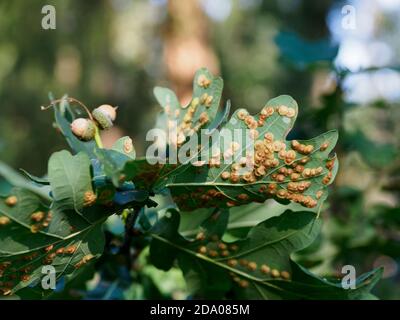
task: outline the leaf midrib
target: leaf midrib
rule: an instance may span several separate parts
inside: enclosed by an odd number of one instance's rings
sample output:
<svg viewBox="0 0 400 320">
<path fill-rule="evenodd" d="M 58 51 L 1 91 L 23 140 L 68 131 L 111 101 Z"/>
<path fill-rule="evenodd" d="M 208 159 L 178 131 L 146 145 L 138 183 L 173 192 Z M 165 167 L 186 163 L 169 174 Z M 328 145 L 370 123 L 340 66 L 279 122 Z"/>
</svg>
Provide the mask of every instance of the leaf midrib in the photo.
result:
<svg viewBox="0 0 400 320">
<path fill-rule="evenodd" d="M 250 254 L 254 252 L 262 249 L 268 246 L 272 246 L 274 244 L 285 240 L 290 241 L 289 237 L 290 238 L 295 235 L 299 233 L 303 233 L 302 230 L 296 230 L 281 237 L 271 241 L 263 243 L 263 244 L 256 246 L 246 251 L 244 251 L 240 252 L 235 255 L 232 255 L 226 258 L 220 258 L 215 260 L 222 261 L 224 261 L 230 259 L 239 257 Z M 304 234 L 308 239 L 309 235 L 305 232 L 304 233 Z"/>
<path fill-rule="evenodd" d="M 227 270 L 243 277 L 250 281 L 254 286 L 260 285 L 269 287 L 282 292 L 286 292 L 284 289 L 269 282 L 285 282 L 288 280 L 272 279 L 262 279 L 255 277 L 237 269 L 233 268 L 218 261 L 210 259 L 206 256 L 192 251 L 174 243 L 154 233 L 149 234 L 154 238 L 178 249 L 188 254 L 214 265 Z M 316 289 L 325 287 L 323 284 L 319 285 L 313 285 L 305 283 L 298 282 L 291 280 L 291 284 L 298 284 L 307 287 Z M 358 291 L 365 287 L 370 283 L 367 282 L 363 282 L 354 290 Z M 310 298 L 306 295 L 302 295 L 298 293 L 291 293 L 294 295 L 301 297 Z"/>
<path fill-rule="evenodd" d="M 62 237 L 58 236 L 58 240 L 54 242 L 50 242 L 47 244 L 43 246 L 23 251 L 20 251 L 17 253 L 12 254 L 4 256 L 0 256 L 0 258 L 4 258 L 11 257 L 18 255 L 28 254 L 33 252 L 38 251 L 47 247 L 50 245 L 56 245 L 60 243 L 61 242 L 69 240 L 75 237 L 77 237 L 83 234 L 91 231 L 91 229 L 104 222 L 107 218 L 101 218 L 83 229 L 79 231 L 69 235 L 65 237 Z M 45 236 L 50 234 L 44 232 Z"/>
</svg>

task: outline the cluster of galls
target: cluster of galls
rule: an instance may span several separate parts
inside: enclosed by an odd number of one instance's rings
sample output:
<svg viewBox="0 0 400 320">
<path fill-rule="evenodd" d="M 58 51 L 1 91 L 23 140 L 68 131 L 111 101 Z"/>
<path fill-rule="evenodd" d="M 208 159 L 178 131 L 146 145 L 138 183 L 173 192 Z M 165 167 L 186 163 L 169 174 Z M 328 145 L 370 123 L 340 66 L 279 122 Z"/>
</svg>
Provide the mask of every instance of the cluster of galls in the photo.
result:
<svg viewBox="0 0 400 320">
<path fill-rule="evenodd" d="M 22 256 L 13 263 L 9 261 L 0 262 L 0 292 L 4 295 L 9 295 L 16 282 L 20 281 L 27 282 L 32 278 L 30 274 L 33 268 L 32 265 L 27 265 L 27 262 L 31 261 L 36 262 L 39 254 L 38 251 L 36 251 Z M 37 233 L 43 229 L 48 227 L 52 219 L 53 215 L 51 211 L 46 212 L 44 211 L 34 211 L 30 216 L 30 231 L 33 233 Z M 76 246 L 71 246 L 64 248 L 58 248 L 57 250 L 53 250 L 53 245 L 44 248 L 45 256 L 42 262 L 45 264 L 51 264 L 56 256 L 62 254 L 73 254 L 76 250 Z M 17 205 L 19 200 L 15 195 L 11 195 L 4 200 L 4 203 L 9 207 L 13 207 Z M 5 226 L 11 223 L 11 219 L 5 215 L 0 218 L 0 226 Z M 20 266 L 16 266 L 19 260 L 21 261 Z"/>
<path fill-rule="evenodd" d="M 311 186 L 311 182 L 306 179 L 321 176 L 324 171 L 322 166 L 305 168 L 305 166 L 310 160 L 309 156 L 314 150 L 314 146 L 302 144 L 295 140 L 291 142 L 292 149 L 287 150 L 287 145 L 283 141 L 275 140 L 272 132 L 267 132 L 264 136 L 264 140 L 257 140 L 254 145 L 254 157 L 242 157 L 238 162 L 234 163 L 230 166 L 230 171 L 223 171 L 220 176 L 222 180 L 228 180 L 234 184 L 241 182 L 249 184 L 257 183 L 268 175 L 276 182 L 269 182 L 261 186 L 258 191 L 262 194 L 265 194 L 283 199 L 287 199 L 301 204 L 310 208 L 317 206 L 317 201 L 309 195 L 306 196 L 302 194 Z M 322 180 L 323 184 L 328 184 L 332 176 L 331 171 L 335 162 L 331 159 L 327 164 L 328 173 Z M 235 197 L 241 202 L 246 201 L 249 197 L 245 194 L 240 194 Z M 238 149 L 234 142 L 227 152 L 232 153 Z M 228 207 L 238 205 L 235 201 L 230 200 L 226 203 Z M 319 150 L 323 151 L 328 147 L 328 143 L 324 142 Z M 315 198 L 319 199 L 322 195 L 322 191 L 318 191 Z M 250 172 L 245 170 L 249 167 L 253 169 Z M 284 109 L 284 113 L 291 109 Z M 281 105 L 277 110 L 282 110 Z M 271 114 L 271 110 L 266 114 Z M 239 114 L 239 118 L 244 116 Z M 287 183 L 286 187 L 282 186 Z"/>
<path fill-rule="evenodd" d="M 296 114 L 296 110 L 292 108 L 282 105 L 277 107 L 269 106 L 265 106 L 261 111 L 259 115 L 258 119 L 250 115 L 249 115 L 248 111 L 244 109 L 240 109 L 237 113 L 238 119 L 244 122 L 248 129 L 250 129 L 250 135 L 253 139 L 257 139 L 259 134 L 256 129 L 265 125 L 266 120 L 270 117 L 276 112 L 281 116 L 289 118 L 293 118 Z"/>
<path fill-rule="evenodd" d="M 318 189 L 314 194 L 304 194 L 312 185 L 311 179 L 321 179 L 322 184 L 329 184 L 333 176 L 332 171 L 334 167 L 334 159 L 328 160 L 325 166 L 325 170 L 322 166 L 306 167 L 311 160 L 310 155 L 314 150 L 314 146 L 299 144 L 295 139 L 292 145 L 299 146 L 299 151 L 286 150 L 286 144 L 281 141 L 274 141 L 272 133 L 267 132 L 263 141 L 256 141 L 254 157 L 244 157 L 230 166 L 229 171 L 221 171 L 220 178 L 224 181 L 228 181 L 233 184 L 241 182 L 249 185 L 259 185 L 258 192 L 259 197 L 255 197 L 246 192 L 228 196 L 222 191 L 214 186 L 200 187 L 189 193 L 182 193 L 173 197 L 174 201 L 186 210 L 199 205 L 203 207 L 213 207 L 224 201 L 227 207 L 232 207 L 253 201 L 262 202 L 271 197 L 290 200 L 309 208 L 315 207 L 323 194 L 320 183 L 316 182 Z M 219 152 L 210 160 L 209 167 L 220 167 Z M 225 153 L 233 153 L 240 147 L 234 141 Z M 327 148 L 328 143 L 324 142 L 319 150 Z M 253 167 L 251 171 L 247 169 L 250 163 Z"/>
<path fill-rule="evenodd" d="M 77 247 L 76 245 L 72 245 L 64 247 L 55 248 L 53 247 L 55 246 L 51 245 L 44 249 L 45 253 L 47 253 L 47 254 L 43 261 L 43 264 L 52 264 L 54 260 L 57 256 L 72 255 L 76 253 Z M 73 266 L 77 269 L 87 263 L 95 257 L 91 254 L 87 254 L 79 261 Z"/>
<path fill-rule="evenodd" d="M 11 292 L 13 285 L 14 287 L 14 281 L 12 281 L 16 279 L 16 273 L 12 272 L 9 277 L 3 277 L 5 270 L 10 267 L 11 263 L 12 262 L 6 261 L 4 262 L 0 262 L 0 294 L 5 295 L 10 295 L 12 291 Z"/>
<path fill-rule="evenodd" d="M 207 190 L 207 189 L 199 187 L 195 189 L 190 193 L 180 192 L 176 192 L 180 195 L 173 195 L 173 201 L 179 204 L 179 207 L 183 210 L 190 210 L 199 206 L 202 207 L 214 207 L 219 203 L 217 202 L 223 201 L 226 197 L 226 195 L 220 191 L 218 191 L 212 187 Z"/>
<path fill-rule="evenodd" d="M 30 228 L 30 229 L 32 233 L 36 233 L 43 229 L 48 227 L 52 219 L 53 215 L 51 211 L 49 211 L 46 213 L 42 211 L 38 211 L 31 214 L 31 222 L 33 223 Z"/>
<path fill-rule="evenodd" d="M 52 212 L 50 211 L 46 212 L 40 211 L 36 211 L 31 214 L 30 219 L 32 224 L 30 225 L 30 229 L 32 233 L 36 233 L 43 229 L 48 227 L 52 219 Z M 18 198 L 13 195 L 8 197 L 4 201 L 7 206 L 12 207 L 16 206 L 18 202 Z M 4 226 L 9 224 L 11 222 L 10 218 L 6 217 L 7 216 L 3 216 L 1 217 L 0 218 L 0 226 Z"/>
<path fill-rule="evenodd" d="M 269 275 L 274 278 L 282 278 L 287 280 L 290 279 L 290 274 L 286 271 L 279 272 L 277 269 L 271 269 L 271 267 L 266 264 L 262 264 L 261 266 L 258 266 L 256 262 L 252 261 L 248 261 L 247 259 L 230 259 L 226 262 L 228 266 L 233 267 L 242 267 L 246 270 L 251 271 L 256 271 L 258 270 L 261 274 L 268 275 Z"/>
<path fill-rule="evenodd" d="M 89 207 L 93 205 L 96 202 L 97 198 L 96 194 L 93 191 L 89 190 L 84 193 L 84 207 Z M 103 194 L 100 196 L 103 198 L 108 198 L 109 194 L 110 191 L 106 191 L 106 193 L 105 195 L 103 191 Z"/>
<path fill-rule="evenodd" d="M 0 262 L 0 293 L 4 295 L 8 295 L 12 293 L 12 288 L 20 281 L 27 282 L 31 279 L 31 275 L 35 268 L 32 264 L 40 263 L 39 251 L 36 251 L 22 256 L 12 262 L 10 261 L 6 261 Z M 72 245 L 64 247 L 55 248 L 54 245 L 49 245 L 43 249 L 43 255 L 44 257 L 41 263 L 45 265 L 52 264 L 54 260 L 57 256 L 72 255 L 77 251 L 77 245 Z M 81 259 L 74 267 L 78 268 L 92 259 L 93 255 L 88 254 Z M 40 218 L 41 214 L 39 213 L 35 213 L 34 218 Z"/>
<path fill-rule="evenodd" d="M 231 259 L 227 261 L 227 265 L 233 268 L 238 268 L 240 271 L 253 272 L 259 273 L 256 275 L 265 276 L 269 276 L 275 279 L 290 280 L 291 276 L 288 271 L 279 271 L 278 269 L 272 268 L 269 265 L 265 264 L 258 266 L 256 262 L 252 261 L 248 261 L 247 259 L 241 259 L 237 260 L 235 259 Z M 233 271 L 230 274 L 232 278 L 239 286 L 243 288 L 247 288 L 249 284 L 247 280 L 242 279 L 237 275 Z"/>
<path fill-rule="evenodd" d="M 43 264 L 47 265 L 52 264 L 57 255 L 72 255 L 76 252 L 77 248 L 75 245 L 71 245 L 66 247 L 60 247 L 56 249 L 55 249 L 53 245 L 47 246 L 49 247 L 44 248 L 45 253 L 47 253 L 47 254 L 43 260 Z"/>
<path fill-rule="evenodd" d="M 209 118 L 207 112 L 203 112 L 201 113 L 197 122 L 193 119 L 197 109 L 201 105 L 205 105 L 207 108 L 211 106 L 212 96 L 208 96 L 206 92 L 201 98 L 194 98 L 191 102 L 182 120 L 177 129 L 177 145 L 180 146 L 185 142 L 186 136 L 190 136 L 199 131 L 202 126 L 209 122 Z M 179 114 L 179 109 L 174 111 Z M 168 112 L 168 108 L 166 108 L 166 112 Z M 185 109 L 185 106 L 181 107 Z"/>
<path fill-rule="evenodd" d="M 92 140 L 95 136 L 97 127 L 106 130 L 112 127 L 114 122 L 116 118 L 116 108 L 106 104 L 100 106 L 92 111 L 92 115 L 93 119 L 82 118 L 78 118 L 74 120 L 71 124 L 71 129 L 74 135 L 80 139 L 84 141 L 88 141 Z"/>
<path fill-rule="evenodd" d="M 219 240 L 218 236 L 211 236 L 210 240 L 206 245 L 202 245 L 197 248 L 197 253 L 208 256 L 211 258 L 218 259 L 218 261 L 222 261 L 230 267 L 241 271 L 250 272 L 256 272 L 260 276 L 268 276 L 277 279 L 289 280 L 291 277 L 289 271 L 280 271 L 265 264 L 259 266 L 256 262 L 245 259 L 237 259 L 236 256 L 241 256 L 237 252 L 240 247 L 236 244 L 227 244 Z M 233 272 L 230 273 L 234 281 L 238 283 L 242 288 L 246 288 L 248 285 L 248 281 L 241 278 Z M 207 240 L 204 232 L 199 232 L 196 237 L 196 240 L 201 241 Z"/>
<path fill-rule="evenodd" d="M 79 262 L 74 265 L 75 268 L 78 269 L 82 267 L 82 266 L 86 264 L 94 258 L 95 258 L 92 254 L 88 254 L 84 256 Z"/>
<path fill-rule="evenodd" d="M 206 255 L 207 255 L 213 258 L 222 257 L 227 257 L 232 254 L 231 253 L 236 251 L 238 250 L 238 246 L 234 244 L 230 245 L 224 244 L 226 243 L 221 242 L 217 236 L 214 235 L 210 237 L 211 241 L 206 244 L 208 245 L 205 245 L 199 246 L 197 251 L 201 254 Z M 196 237 L 196 240 L 201 241 L 207 240 L 203 232 L 199 232 Z"/>
<path fill-rule="evenodd" d="M 43 261 L 43 264 L 52 264 L 54 260 L 57 256 L 72 255 L 76 253 L 77 247 L 76 245 L 72 245 L 64 247 L 55 248 L 53 247 L 55 246 L 51 245 L 44 249 L 45 253 L 47 254 Z M 75 268 L 79 268 L 86 263 L 95 257 L 91 254 L 87 254 L 78 262 L 74 265 Z"/>
<path fill-rule="evenodd" d="M 288 150 L 285 141 L 275 140 L 272 132 L 266 132 L 263 139 L 255 141 L 254 146 L 253 154 L 247 157 L 243 157 L 237 162 L 232 164 L 230 168 L 230 172 L 226 171 L 221 173 L 221 177 L 224 181 L 229 179 L 231 183 L 237 183 L 241 180 L 246 183 L 253 183 L 270 173 L 270 170 L 279 167 L 282 160 L 285 165 L 291 165 L 296 159 L 296 151 L 302 155 L 309 155 L 315 148 L 311 145 L 303 145 L 294 140 L 292 144 L 293 149 Z M 258 121 L 253 117 L 244 109 L 238 111 L 237 115 L 238 119 L 242 120 L 250 130 L 251 139 L 258 139 L 259 132 L 255 129 L 259 126 L 263 126 L 266 119 L 274 114 L 275 110 L 279 115 L 289 117 L 294 117 L 296 113 L 295 109 L 282 105 L 275 108 L 270 106 L 264 107 L 260 114 Z M 236 142 L 233 142 L 231 147 L 226 150 L 224 154 L 224 158 L 232 156 L 239 147 Z M 299 171 L 303 168 L 299 166 L 296 168 L 287 169 L 294 181 L 300 178 Z M 285 178 L 282 172 L 278 172 L 271 177 L 278 182 L 284 182 Z M 309 160 L 307 156 L 300 158 L 296 165 L 305 164 Z M 254 170 L 245 172 L 239 175 L 239 171 L 243 171 L 243 167 L 250 167 Z M 280 168 L 280 170 L 286 170 L 286 168 Z M 209 166 L 214 166 L 211 162 Z"/>
<path fill-rule="evenodd" d="M 50 210 L 46 212 L 41 210 L 33 212 L 30 216 L 30 231 L 33 233 L 37 233 L 43 229 L 47 228 L 50 224 L 53 217 L 53 212 Z M 96 194 L 94 194 L 91 190 L 84 193 L 84 207 L 88 207 L 92 205 L 96 202 L 97 198 Z M 18 199 L 15 195 L 11 195 L 4 200 L 4 202 L 9 208 L 16 206 L 18 203 Z M 12 222 L 10 218 L 6 216 L 0 216 L 0 227 L 8 225 Z M 74 227 L 71 227 L 71 232 L 74 232 Z"/>
<path fill-rule="evenodd" d="M 8 196 L 4 201 L 5 204 L 9 207 L 14 207 L 18 202 L 18 200 L 16 196 Z M 3 226 L 5 226 L 11 223 L 11 221 L 9 217 L 5 216 L 0 216 L 0 227 Z"/>
<path fill-rule="evenodd" d="M 181 146 L 185 141 L 187 136 L 192 136 L 194 133 L 199 131 L 201 127 L 208 123 L 210 119 L 206 111 L 201 112 L 197 119 L 198 120 L 194 119 L 195 114 L 198 114 L 198 110 L 202 105 L 204 110 L 210 108 L 214 99 L 212 96 L 205 92 L 199 97 L 194 97 L 190 104 L 181 106 L 181 110 L 177 109 L 172 111 L 170 105 L 165 105 L 164 111 L 170 119 L 178 118 L 180 116 L 181 112 L 185 112 L 183 116 L 182 120 L 178 126 L 177 131 L 177 138 L 176 142 L 177 146 Z M 197 79 L 196 84 L 203 89 L 207 89 L 210 85 L 213 82 L 202 73 Z M 169 120 L 167 125 L 171 128 L 176 125 L 174 120 Z M 176 141 L 170 141 L 171 145 Z M 187 108 L 187 111 L 183 110 Z"/>
</svg>

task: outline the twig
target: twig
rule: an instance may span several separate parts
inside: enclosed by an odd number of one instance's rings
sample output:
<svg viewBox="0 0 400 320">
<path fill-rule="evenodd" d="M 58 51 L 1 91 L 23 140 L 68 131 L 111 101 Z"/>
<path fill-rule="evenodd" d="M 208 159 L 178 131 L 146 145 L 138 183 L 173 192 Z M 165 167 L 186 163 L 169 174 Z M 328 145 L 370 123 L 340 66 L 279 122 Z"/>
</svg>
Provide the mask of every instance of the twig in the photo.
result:
<svg viewBox="0 0 400 320">
<path fill-rule="evenodd" d="M 119 253 L 125 255 L 127 259 L 127 265 L 129 270 L 130 270 L 133 263 L 132 258 L 130 251 L 131 244 L 133 237 L 134 233 L 133 232 L 133 228 L 139 215 L 141 208 L 142 207 L 135 207 L 133 212 L 129 213 L 125 223 L 125 228 L 124 241 L 121 247 L 120 248 Z"/>
</svg>

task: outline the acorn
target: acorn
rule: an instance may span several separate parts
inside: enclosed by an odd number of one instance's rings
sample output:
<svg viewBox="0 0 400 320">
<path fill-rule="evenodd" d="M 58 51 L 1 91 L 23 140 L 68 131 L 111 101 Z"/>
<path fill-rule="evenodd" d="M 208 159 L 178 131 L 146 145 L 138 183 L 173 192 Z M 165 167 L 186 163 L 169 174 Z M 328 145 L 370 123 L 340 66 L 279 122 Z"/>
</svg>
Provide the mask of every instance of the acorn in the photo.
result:
<svg viewBox="0 0 400 320">
<path fill-rule="evenodd" d="M 105 130 L 111 128 L 116 118 L 116 111 L 117 107 L 113 107 L 110 105 L 105 105 L 102 105 L 97 108 L 93 110 L 92 114 L 94 118 L 99 124 L 101 128 Z"/>
<path fill-rule="evenodd" d="M 80 139 L 86 141 L 92 140 L 94 138 L 95 134 L 95 127 L 96 127 L 93 121 L 89 119 L 81 118 L 76 118 L 71 124 L 71 129 L 74 135 Z"/>
</svg>

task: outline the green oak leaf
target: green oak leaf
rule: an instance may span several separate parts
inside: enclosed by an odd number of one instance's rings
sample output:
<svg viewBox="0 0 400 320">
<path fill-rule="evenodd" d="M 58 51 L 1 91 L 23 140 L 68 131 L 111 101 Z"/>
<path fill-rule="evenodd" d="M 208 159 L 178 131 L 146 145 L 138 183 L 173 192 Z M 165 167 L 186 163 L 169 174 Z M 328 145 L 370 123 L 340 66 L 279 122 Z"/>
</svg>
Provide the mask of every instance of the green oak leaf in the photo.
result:
<svg viewBox="0 0 400 320">
<path fill-rule="evenodd" d="M 212 130 L 210 131 L 221 128 L 222 126 L 226 124 L 226 123 L 229 119 L 230 110 L 231 108 L 231 104 L 230 100 L 228 100 L 225 105 L 223 109 L 224 110 L 219 111 L 215 117 L 210 124 L 207 124 L 207 129 Z"/>
<path fill-rule="evenodd" d="M 167 132 L 171 124 L 177 123 L 176 141 L 164 137 L 166 141 L 157 141 L 157 145 L 167 145 L 167 158 L 141 158 L 127 162 L 122 169 L 115 171 L 117 176 L 133 181 L 138 188 L 149 189 L 157 193 L 168 188 L 181 211 L 190 211 L 205 207 L 233 207 L 256 202 L 263 202 L 271 197 L 284 204 L 291 202 L 299 203 L 308 209 L 319 208 L 327 196 L 327 186 L 333 182 L 338 168 L 338 162 L 335 155 L 330 155 L 338 139 L 337 131 L 330 131 L 310 140 L 299 140 L 287 141 L 286 136 L 292 128 L 298 113 L 297 102 L 289 96 L 283 95 L 269 100 L 259 114 L 252 116 L 244 109 L 237 110 L 227 122 L 227 112 L 230 108 L 230 103 L 220 115 L 216 117 L 222 89 L 222 79 L 213 77 L 206 69 L 200 69 L 195 75 L 193 87 L 193 98 L 187 106 L 182 106 L 173 91 L 163 88 L 155 88 L 155 96 L 163 108 L 156 127 Z M 205 142 L 194 133 L 207 129 Z M 182 161 L 178 154 L 188 154 L 187 161 Z M 233 139 L 226 144 L 226 134 Z M 177 157 L 178 163 L 172 162 Z M 174 153 L 175 148 L 178 156 Z"/>
<path fill-rule="evenodd" d="M 206 68 L 201 68 L 195 73 L 193 84 L 193 93 L 192 100 L 186 105 L 182 106 L 179 101 L 174 92 L 167 88 L 157 87 L 154 90 L 154 94 L 157 100 L 163 109 L 157 120 L 155 128 L 164 130 L 166 133 L 171 123 L 176 122 L 180 133 L 178 137 L 178 144 L 181 144 L 196 131 L 213 123 L 217 115 L 221 98 L 223 85 L 223 80 L 219 77 L 214 77 Z M 229 107 L 227 107 L 229 112 Z"/>
<path fill-rule="evenodd" d="M 104 246 L 104 235 L 101 227 L 107 217 L 106 213 L 94 207 L 82 210 L 86 219 L 73 210 L 63 210 L 39 195 L 25 189 L 15 188 L 11 194 L 18 200 L 14 206 L 7 205 L 6 198 L 0 198 L 0 292 L 5 295 L 13 294 L 18 291 L 29 286 L 40 292 L 44 297 L 50 290 L 42 291 L 40 283 L 44 275 L 42 267 L 50 265 L 54 267 L 57 281 L 62 277 L 71 278 L 78 273 L 83 266 L 90 263 L 102 254 Z"/>
<path fill-rule="evenodd" d="M 49 194 L 49 188 L 33 184 L 27 179 L 22 175 L 14 170 L 6 164 L 0 161 L 0 176 L 10 183 L 10 189 L 14 186 L 24 188 L 31 191 L 41 195 L 41 196 L 45 198 L 50 199 Z"/>
<path fill-rule="evenodd" d="M 286 210 L 290 210 L 294 212 L 299 211 L 304 211 L 304 208 L 300 205 L 295 203 L 291 203 L 288 205 L 284 205 L 270 199 L 263 203 L 253 203 L 229 209 L 229 214 L 224 235 L 224 239 L 230 239 L 226 241 L 234 241 L 231 239 L 241 239 L 246 237 L 251 228 L 265 220 L 281 214 Z M 190 240 L 192 238 L 204 229 L 203 223 L 207 221 L 215 209 L 211 208 L 202 208 L 200 209 L 188 212 L 180 212 L 181 220 L 180 218 L 179 233 Z M 312 209 L 308 209 L 308 211 L 312 211 Z"/>
<path fill-rule="evenodd" d="M 165 190 L 165 186 L 168 182 L 173 180 L 176 176 L 180 174 L 187 169 L 185 167 L 174 164 L 162 163 L 154 163 L 156 164 L 149 163 L 149 159 L 142 157 L 132 161 L 128 161 L 125 165 L 122 171 L 120 172 L 124 178 L 124 180 L 130 180 L 134 182 L 136 187 L 140 189 L 145 189 L 154 191 L 156 193 L 161 193 Z"/>
<path fill-rule="evenodd" d="M 306 269 L 293 261 L 290 261 L 292 273 L 291 281 L 283 281 L 272 283 L 276 285 L 274 288 L 257 285 L 244 291 L 237 289 L 238 297 L 245 297 L 248 299 L 292 299 L 301 300 L 305 299 L 320 300 L 367 300 L 376 299 L 375 295 L 369 293 L 380 279 L 383 273 L 383 268 L 377 268 L 361 275 L 355 280 L 355 289 L 344 289 L 339 279 L 328 279 L 316 276 Z"/>
<path fill-rule="evenodd" d="M 48 165 L 48 177 L 52 191 L 52 196 L 59 207 L 64 210 L 73 209 L 78 212 L 86 205 L 87 197 L 93 194 L 90 168 L 91 164 L 89 158 L 85 153 L 81 152 L 74 156 L 67 151 L 63 150 L 55 153 L 50 157 Z"/>
<path fill-rule="evenodd" d="M 115 186 L 121 185 L 124 181 L 124 175 L 121 174 L 121 170 L 123 169 L 125 165 L 130 159 L 127 155 L 115 150 L 111 149 L 96 149 L 95 152 L 97 158 L 102 165 L 102 168 L 105 175 L 110 178 Z"/>
<path fill-rule="evenodd" d="M 305 141 L 300 140 L 286 141 L 286 136 L 293 126 L 297 113 L 297 104 L 290 96 L 280 96 L 269 101 L 259 115 L 251 116 L 243 109 L 237 110 L 226 125 L 222 129 L 216 137 L 218 147 L 214 149 L 202 145 L 201 150 L 212 153 L 212 157 L 207 163 L 198 165 L 187 164 L 183 174 L 176 175 L 173 180 L 166 183 L 166 187 L 170 190 L 174 200 L 182 210 L 188 211 L 203 207 L 232 207 L 255 202 L 263 202 L 270 197 L 282 202 L 289 203 L 288 199 L 309 208 L 320 207 L 327 194 L 326 187 L 332 183 L 338 168 L 338 162 L 335 156 L 329 156 L 337 141 L 338 135 L 336 131 L 330 131 L 313 139 Z M 237 141 L 233 140 L 227 147 L 224 142 L 226 132 L 230 133 L 233 138 L 236 132 L 243 136 Z M 254 139 L 253 143 L 248 144 L 247 135 Z"/>
<path fill-rule="evenodd" d="M 130 137 L 126 136 L 121 138 L 120 138 L 113 144 L 112 149 L 122 154 L 127 156 L 131 159 L 134 160 L 136 157 L 136 152 L 133 145 L 132 140 Z"/>
<path fill-rule="evenodd" d="M 40 185 L 48 185 L 50 184 L 47 178 L 42 177 L 38 177 L 31 174 L 25 170 L 24 169 L 20 169 L 21 172 L 23 176 L 24 176 L 33 182 Z"/>
<path fill-rule="evenodd" d="M 178 231 L 180 221 L 179 212 L 170 209 L 168 213 L 154 226 L 150 233 L 153 238 L 150 249 L 150 257 L 155 266 L 165 270 L 169 269 L 176 259 L 182 269 L 189 286 L 195 296 L 211 298 L 220 298 L 229 292 L 234 298 L 261 299 L 358 299 L 365 298 L 372 287 L 378 280 L 381 274 L 381 270 L 376 270 L 359 278 L 356 284 L 356 289 L 343 289 L 337 281 L 329 281 L 312 274 L 292 261 L 289 256 L 294 252 L 303 249 L 311 244 L 320 231 L 321 223 L 316 217 L 315 213 L 303 211 L 295 212 L 288 210 L 279 216 L 265 220 L 252 229 L 244 240 L 228 243 L 212 236 L 189 241 L 182 237 Z"/>
<path fill-rule="evenodd" d="M 178 230 L 179 234 L 188 239 L 189 240 L 194 239 L 194 237 L 200 233 L 206 236 L 211 234 L 219 237 L 223 236 L 224 232 L 228 230 L 228 224 L 231 217 L 231 212 L 227 209 L 218 209 L 202 208 L 192 212 L 180 212 L 180 222 Z"/>
<path fill-rule="evenodd" d="M 189 104 L 182 106 L 179 101 L 174 92 L 167 88 L 157 87 L 154 90 L 155 97 L 163 109 L 157 119 L 155 128 L 159 129 L 166 133 L 171 125 L 176 123 L 180 133 L 176 140 L 180 145 L 197 130 L 204 128 L 214 129 L 224 122 L 230 109 L 230 103 L 227 104 L 222 113 L 218 113 L 219 106 L 222 92 L 223 82 L 220 77 L 214 77 L 207 69 L 203 68 L 196 72 L 193 83 L 193 97 Z M 132 180 L 138 188 L 151 189 L 156 192 L 160 192 L 164 189 L 166 184 L 187 168 L 176 164 L 162 163 L 152 163 L 152 159 L 140 158 L 135 160 L 127 162 L 124 168 L 119 172 L 128 180 Z M 168 139 L 160 143 L 165 143 L 171 148 Z"/>
</svg>

